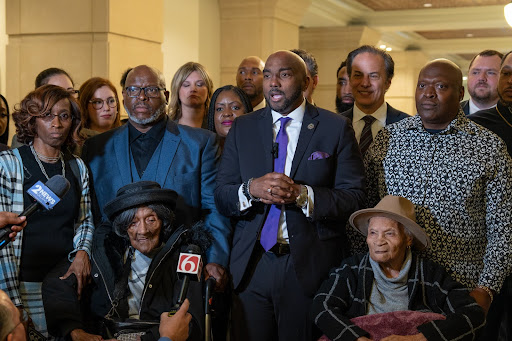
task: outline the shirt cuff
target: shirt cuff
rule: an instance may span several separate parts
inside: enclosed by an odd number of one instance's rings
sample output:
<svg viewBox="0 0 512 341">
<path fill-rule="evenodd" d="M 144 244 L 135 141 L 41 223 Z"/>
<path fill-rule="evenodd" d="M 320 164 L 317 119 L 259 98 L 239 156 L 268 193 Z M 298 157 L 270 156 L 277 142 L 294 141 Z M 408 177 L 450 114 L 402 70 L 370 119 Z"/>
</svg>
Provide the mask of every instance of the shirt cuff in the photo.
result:
<svg viewBox="0 0 512 341">
<path fill-rule="evenodd" d="M 239 204 L 240 213 L 246 210 L 252 206 L 252 201 L 248 200 L 244 193 L 243 192 L 243 185 L 244 184 L 240 185 L 238 192 Z"/>
<path fill-rule="evenodd" d="M 307 203 L 306 207 L 302 208 L 302 210 L 306 217 L 309 218 L 313 216 L 314 206 L 314 192 L 312 188 L 310 186 L 306 185 L 304 186 L 307 188 L 308 196 Z"/>
</svg>

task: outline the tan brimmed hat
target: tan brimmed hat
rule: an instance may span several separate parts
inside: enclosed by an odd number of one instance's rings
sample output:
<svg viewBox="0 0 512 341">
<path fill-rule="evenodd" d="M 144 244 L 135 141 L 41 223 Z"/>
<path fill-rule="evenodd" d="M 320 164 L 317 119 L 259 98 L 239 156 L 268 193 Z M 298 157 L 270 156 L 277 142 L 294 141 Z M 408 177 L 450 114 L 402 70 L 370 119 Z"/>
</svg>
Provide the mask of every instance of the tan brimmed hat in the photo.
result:
<svg viewBox="0 0 512 341">
<path fill-rule="evenodd" d="M 402 224 L 414 237 L 414 244 L 418 250 L 422 250 L 430 246 L 430 240 L 423 228 L 416 223 L 415 211 L 412 202 L 405 198 L 391 195 L 387 195 L 373 208 L 363 209 L 355 212 L 350 216 L 349 221 L 352 226 L 365 236 L 367 236 L 369 220 L 373 217 L 378 216 L 386 217 L 394 220 Z"/>
</svg>

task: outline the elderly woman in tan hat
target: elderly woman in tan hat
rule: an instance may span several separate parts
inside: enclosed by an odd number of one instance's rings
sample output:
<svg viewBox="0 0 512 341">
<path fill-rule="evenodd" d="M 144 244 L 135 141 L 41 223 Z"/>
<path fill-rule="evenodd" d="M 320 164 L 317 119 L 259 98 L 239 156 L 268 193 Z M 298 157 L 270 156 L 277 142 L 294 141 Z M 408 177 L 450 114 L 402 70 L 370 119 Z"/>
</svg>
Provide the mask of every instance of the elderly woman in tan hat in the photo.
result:
<svg viewBox="0 0 512 341">
<path fill-rule="evenodd" d="M 332 340 L 475 340 L 485 322 L 484 312 L 469 295 L 469 290 L 451 278 L 443 267 L 418 255 L 415 250 L 423 250 L 429 246 L 430 241 L 423 229 L 416 223 L 414 205 L 406 198 L 388 195 L 374 208 L 360 210 L 352 214 L 349 220 L 351 225 L 366 237 L 369 250 L 366 254 L 356 255 L 344 260 L 339 268 L 334 268 L 315 296 L 311 314 L 319 328 Z"/>
</svg>

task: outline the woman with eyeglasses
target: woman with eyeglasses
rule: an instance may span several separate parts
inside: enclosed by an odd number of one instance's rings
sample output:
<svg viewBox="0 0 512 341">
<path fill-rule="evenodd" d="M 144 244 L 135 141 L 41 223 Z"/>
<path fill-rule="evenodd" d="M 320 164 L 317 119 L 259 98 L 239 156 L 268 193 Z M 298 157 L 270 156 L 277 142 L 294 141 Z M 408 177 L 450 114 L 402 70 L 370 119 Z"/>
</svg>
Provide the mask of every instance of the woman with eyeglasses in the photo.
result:
<svg viewBox="0 0 512 341">
<path fill-rule="evenodd" d="M 97 77 L 93 77 L 81 85 L 80 90 L 79 102 L 83 118 L 83 127 L 82 132 L 87 138 L 120 126 L 120 105 L 117 91 L 113 84 L 107 79 Z"/>
<path fill-rule="evenodd" d="M 81 293 L 82 288 L 86 283 L 91 268 L 89 257 L 94 227 L 91 210 L 88 172 L 82 160 L 73 156 L 68 150 L 80 140 L 81 116 L 79 106 L 72 93 L 59 86 L 51 85 L 44 85 L 29 93 L 16 108 L 13 117 L 21 147 L 0 153 L 0 211 L 10 211 L 19 214 L 33 202 L 27 191 L 39 181 L 44 184 L 54 175 L 61 175 L 69 181 L 71 187 L 52 210 L 41 209 L 31 216 L 27 225 L 18 235 L 16 239 L 0 250 L 0 289 L 4 290 L 20 311 L 25 310 L 32 321 L 35 329 L 44 334 L 46 333 L 46 324 L 41 295 L 41 283 L 48 272 L 65 257 L 69 260 L 69 267 L 63 279 L 74 273 L 78 281 L 77 294 Z"/>
<path fill-rule="evenodd" d="M 74 82 L 70 75 L 64 70 L 56 67 L 52 67 L 46 69 L 42 71 L 36 76 L 35 83 L 35 89 L 47 84 L 50 84 L 62 87 L 72 95 L 76 100 L 78 97 L 78 92 L 80 91 L 74 89 Z M 11 144 L 11 148 L 17 148 L 21 146 L 22 142 L 18 139 L 16 133 L 12 139 Z"/>
</svg>

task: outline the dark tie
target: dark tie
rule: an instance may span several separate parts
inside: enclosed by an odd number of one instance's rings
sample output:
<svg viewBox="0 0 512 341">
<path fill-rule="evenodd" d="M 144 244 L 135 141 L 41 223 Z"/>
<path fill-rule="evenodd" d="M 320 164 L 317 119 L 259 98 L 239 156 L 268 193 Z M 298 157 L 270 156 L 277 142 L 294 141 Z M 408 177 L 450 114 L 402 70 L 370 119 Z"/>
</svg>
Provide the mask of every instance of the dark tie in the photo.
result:
<svg viewBox="0 0 512 341">
<path fill-rule="evenodd" d="M 362 156 L 364 156 L 369 147 L 373 141 L 372 131 L 371 130 L 371 126 L 376 119 L 371 115 L 365 115 L 362 119 L 365 123 L 361 135 L 359 145 Z"/>
<path fill-rule="evenodd" d="M 275 245 L 277 241 L 278 228 L 281 211 L 281 205 L 271 205 L 265 222 L 261 232 L 260 242 L 266 252 Z M 287 117 L 283 117 L 279 119 L 281 122 L 281 126 L 276 138 L 276 142 L 278 145 L 278 157 L 274 159 L 274 172 L 284 173 L 286 160 L 288 137 L 284 128 L 291 119 Z"/>
</svg>

